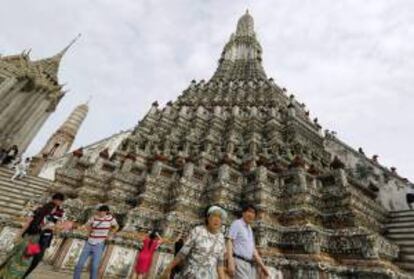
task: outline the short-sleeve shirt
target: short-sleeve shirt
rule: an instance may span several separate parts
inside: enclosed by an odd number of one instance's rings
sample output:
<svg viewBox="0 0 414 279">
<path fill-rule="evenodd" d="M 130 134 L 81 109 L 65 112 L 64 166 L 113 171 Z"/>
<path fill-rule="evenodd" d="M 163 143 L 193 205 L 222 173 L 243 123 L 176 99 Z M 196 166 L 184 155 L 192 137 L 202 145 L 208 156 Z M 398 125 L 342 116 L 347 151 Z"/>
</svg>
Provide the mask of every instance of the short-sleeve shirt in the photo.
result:
<svg viewBox="0 0 414 279">
<path fill-rule="evenodd" d="M 21 171 L 19 172 L 23 172 L 26 171 L 30 163 L 29 163 L 24 160 L 23 160 L 16 165 L 16 170 Z"/>
<path fill-rule="evenodd" d="M 233 253 L 246 259 L 251 260 L 253 259 L 253 255 L 255 247 L 255 242 L 253 232 L 251 226 L 249 225 L 241 218 L 233 222 L 231 226 L 227 237 L 233 240 Z"/>
<path fill-rule="evenodd" d="M 188 260 L 188 263 L 182 273 L 182 278 L 194 278 L 191 276 L 199 276 L 201 273 L 206 275 L 205 278 L 217 278 L 217 266 L 224 266 L 225 242 L 224 235 L 220 232 L 213 234 L 208 231 L 204 225 L 202 225 L 194 228 L 191 232 L 183 247 L 179 251 L 178 255 Z"/>
<path fill-rule="evenodd" d="M 103 242 L 108 236 L 109 232 L 112 226 L 113 227 L 118 226 L 116 219 L 111 215 L 108 215 L 102 218 L 101 218 L 97 216 L 90 218 L 87 224 L 91 227 L 91 231 L 89 236 L 88 241 L 90 244 L 95 245 Z"/>
</svg>

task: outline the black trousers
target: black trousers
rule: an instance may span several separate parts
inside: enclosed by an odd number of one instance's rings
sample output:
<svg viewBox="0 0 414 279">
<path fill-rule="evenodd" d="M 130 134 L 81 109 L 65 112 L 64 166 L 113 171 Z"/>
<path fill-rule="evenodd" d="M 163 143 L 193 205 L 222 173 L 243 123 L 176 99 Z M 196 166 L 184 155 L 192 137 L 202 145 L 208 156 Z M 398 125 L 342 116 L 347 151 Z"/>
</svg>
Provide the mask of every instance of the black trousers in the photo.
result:
<svg viewBox="0 0 414 279">
<path fill-rule="evenodd" d="M 44 248 L 42 246 L 42 249 L 40 253 L 34 256 L 33 257 L 32 261 L 30 266 L 23 277 L 23 279 L 25 279 L 39 264 L 42 260 L 44 256 L 45 252 L 47 248 L 48 247 Z"/>
</svg>

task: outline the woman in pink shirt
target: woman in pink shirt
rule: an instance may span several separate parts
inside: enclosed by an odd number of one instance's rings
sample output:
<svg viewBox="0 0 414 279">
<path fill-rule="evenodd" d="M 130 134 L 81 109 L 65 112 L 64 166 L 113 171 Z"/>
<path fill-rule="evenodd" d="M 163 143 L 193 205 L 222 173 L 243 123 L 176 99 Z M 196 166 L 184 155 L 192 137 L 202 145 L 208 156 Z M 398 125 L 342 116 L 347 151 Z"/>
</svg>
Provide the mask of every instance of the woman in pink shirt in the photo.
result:
<svg viewBox="0 0 414 279">
<path fill-rule="evenodd" d="M 142 279 L 147 275 L 151 267 L 153 255 L 154 253 L 163 241 L 158 232 L 152 231 L 143 241 L 142 249 L 141 250 L 137 257 L 135 266 L 134 270 L 135 274 L 134 278 Z"/>
</svg>

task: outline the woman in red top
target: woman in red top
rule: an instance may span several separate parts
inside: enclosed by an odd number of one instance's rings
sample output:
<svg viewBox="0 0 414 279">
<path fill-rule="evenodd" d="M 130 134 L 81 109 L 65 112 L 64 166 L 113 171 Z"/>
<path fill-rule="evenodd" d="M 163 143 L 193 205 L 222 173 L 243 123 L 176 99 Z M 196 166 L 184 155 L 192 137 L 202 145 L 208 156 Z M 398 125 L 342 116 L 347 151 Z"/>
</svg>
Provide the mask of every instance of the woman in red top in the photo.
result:
<svg viewBox="0 0 414 279">
<path fill-rule="evenodd" d="M 142 248 L 140 252 L 137 256 L 136 262 L 134 270 L 135 274 L 134 278 L 141 279 L 146 276 L 150 269 L 152 262 L 153 255 L 162 242 L 163 241 L 158 232 L 152 231 L 143 241 Z"/>
</svg>

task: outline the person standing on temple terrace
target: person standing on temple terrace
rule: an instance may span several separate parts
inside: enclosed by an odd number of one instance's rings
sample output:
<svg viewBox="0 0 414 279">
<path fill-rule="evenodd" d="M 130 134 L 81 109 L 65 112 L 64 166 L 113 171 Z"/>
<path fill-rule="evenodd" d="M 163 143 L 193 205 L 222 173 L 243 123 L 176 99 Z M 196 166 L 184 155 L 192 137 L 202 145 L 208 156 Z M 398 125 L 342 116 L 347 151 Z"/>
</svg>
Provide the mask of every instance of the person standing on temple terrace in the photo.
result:
<svg viewBox="0 0 414 279">
<path fill-rule="evenodd" d="M 2 148 L 0 148 L 0 164 L 1 164 L 7 153 L 6 149 Z"/>
<path fill-rule="evenodd" d="M 151 267 L 153 255 L 160 245 L 162 244 L 163 240 L 157 231 L 153 230 L 143 241 L 142 247 L 138 255 L 137 254 L 136 262 L 134 270 L 135 271 L 134 278 L 137 279 L 141 279 L 145 277 L 148 273 Z"/>
<path fill-rule="evenodd" d="M 410 210 L 413 210 L 413 206 L 412 203 L 414 203 L 414 190 L 412 185 L 408 185 L 406 188 L 406 201 L 408 206 Z"/>
<path fill-rule="evenodd" d="M 254 205 L 244 205 L 242 209 L 242 218 L 234 221 L 230 227 L 227 239 L 227 251 L 228 267 L 227 271 L 231 278 L 240 279 L 247 279 L 256 278 L 256 271 L 253 265 L 257 264 L 260 269 L 262 274 L 268 277 L 270 274 L 263 262 L 263 261 L 255 247 L 255 242 L 253 232 L 251 226 L 255 219 L 256 218 L 257 210 Z"/>
<path fill-rule="evenodd" d="M 22 228 L 22 233 L 20 238 L 16 239 L 16 243 L 7 259 L 0 268 L 0 279 L 22 279 L 25 275 L 34 259 L 34 257 L 43 252 L 39 241 L 41 238 L 42 232 L 53 229 L 56 224 L 47 220 L 59 211 L 60 207 L 64 200 L 64 196 L 60 193 L 57 193 L 52 196 L 52 200 L 44 205 L 35 210 L 33 214 Z"/>
<path fill-rule="evenodd" d="M 180 234 L 177 241 L 174 244 L 174 257 L 177 256 L 177 255 L 181 249 L 184 245 L 184 240 L 181 234 Z M 177 273 L 178 274 L 182 271 L 183 267 L 183 264 L 182 264 L 174 267 L 171 272 L 170 277 L 169 279 L 174 279 Z"/>
<path fill-rule="evenodd" d="M 16 178 L 21 179 L 27 176 L 27 170 L 30 165 L 30 159 L 29 157 L 24 160 L 21 158 L 17 161 L 15 165 L 14 164 L 15 171 L 14 175 L 11 177 L 11 181 L 13 181 L 14 182 Z"/>
<path fill-rule="evenodd" d="M 98 271 L 100 262 L 104 249 L 105 245 L 105 241 L 109 236 L 109 234 L 117 231 L 119 227 L 117 222 L 114 216 L 110 212 L 110 208 L 106 205 L 101 205 L 97 210 L 96 215 L 90 218 L 86 225 L 89 232 L 89 236 L 86 242 L 79 259 L 75 269 L 74 275 L 73 279 L 80 279 L 82 270 L 89 256 L 93 257 L 91 260 L 90 279 L 98 279 Z"/>
<path fill-rule="evenodd" d="M 176 266 L 185 261 L 185 264 L 182 271 L 174 277 L 176 278 L 183 279 L 222 279 L 226 278 L 224 267 L 225 241 L 223 233 L 221 231 L 223 221 L 227 218 L 227 214 L 221 207 L 213 205 L 206 210 L 205 219 L 205 224 L 198 226 L 191 230 L 189 235 L 184 244 L 177 255 L 167 267 L 162 276 L 163 279 L 170 278 L 171 272 Z"/>
<path fill-rule="evenodd" d="M 17 145 L 13 145 L 12 147 L 7 150 L 5 155 L 1 163 L 1 164 L 6 165 L 8 165 L 13 162 L 16 158 L 18 154 L 18 149 Z"/>
</svg>

